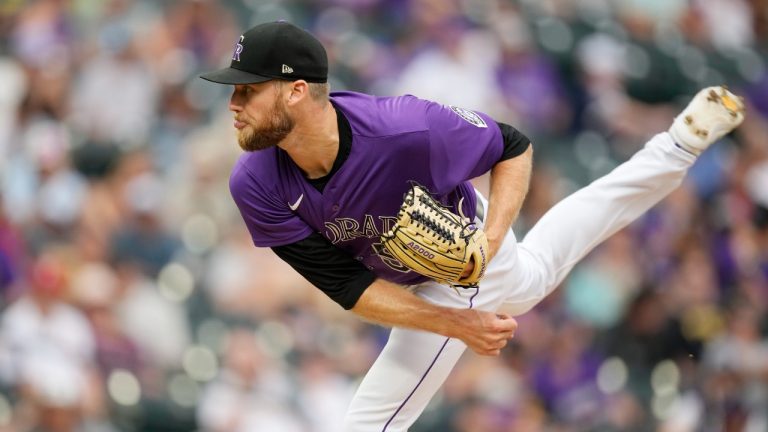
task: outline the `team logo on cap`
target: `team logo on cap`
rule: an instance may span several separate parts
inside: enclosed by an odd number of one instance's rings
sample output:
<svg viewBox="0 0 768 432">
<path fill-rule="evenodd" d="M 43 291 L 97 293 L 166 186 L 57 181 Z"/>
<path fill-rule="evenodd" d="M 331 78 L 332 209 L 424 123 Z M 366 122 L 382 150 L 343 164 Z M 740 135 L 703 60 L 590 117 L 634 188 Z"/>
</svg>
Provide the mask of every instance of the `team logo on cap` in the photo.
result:
<svg viewBox="0 0 768 432">
<path fill-rule="evenodd" d="M 479 128 L 487 128 L 487 124 L 478 114 L 471 110 L 454 106 L 449 106 L 450 109 L 457 114 L 462 118 L 471 124 Z"/>
<path fill-rule="evenodd" d="M 244 40 L 244 35 L 241 35 L 239 40 L 235 47 L 233 54 L 232 60 L 235 61 L 240 61 L 240 55 L 245 47 L 241 44 Z"/>
</svg>

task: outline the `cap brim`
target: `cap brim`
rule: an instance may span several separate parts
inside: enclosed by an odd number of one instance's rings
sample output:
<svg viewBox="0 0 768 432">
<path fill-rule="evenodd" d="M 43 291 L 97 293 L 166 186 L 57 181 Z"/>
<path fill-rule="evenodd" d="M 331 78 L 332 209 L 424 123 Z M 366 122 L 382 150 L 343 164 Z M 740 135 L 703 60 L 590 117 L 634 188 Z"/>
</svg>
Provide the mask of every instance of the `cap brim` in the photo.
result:
<svg viewBox="0 0 768 432">
<path fill-rule="evenodd" d="M 216 83 L 223 84 L 229 84 L 233 85 L 238 84 L 253 84 L 268 81 L 275 78 L 266 77 L 247 72 L 229 67 L 230 68 L 225 68 L 200 75 L 200 78 Z"/>
</svg>

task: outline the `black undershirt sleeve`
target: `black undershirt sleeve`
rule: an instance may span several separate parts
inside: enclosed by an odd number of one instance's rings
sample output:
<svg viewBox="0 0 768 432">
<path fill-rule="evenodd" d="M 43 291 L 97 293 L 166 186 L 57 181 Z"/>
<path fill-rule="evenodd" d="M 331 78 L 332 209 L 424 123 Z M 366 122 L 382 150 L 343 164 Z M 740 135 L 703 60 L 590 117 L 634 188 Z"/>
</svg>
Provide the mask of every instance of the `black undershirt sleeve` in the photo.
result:
<svg viewBox="0 0 768 432">
<path fill-rule="evenodd" d="M 319 234 L 313 233 L 309 237 L 291 244 L 273 247 L 272 250 L 282 259 L 290 265 L 300 274 L 334 301 L 347 310 L 351 309 L 365 290 L 372 284 L 376 277 L 369 269 L 342 250 L 334 246 L 326 239 Z"/>
<path fill-rule="evenodd" d="M 504 142 L 504 150 L 500 161 L 510 159 L 518 156 L 524 153 L 531 143 L 527 137 L 515 128 L 505 123 L 497 122 L 498 125 L 501 131 Z"/>
</svg>

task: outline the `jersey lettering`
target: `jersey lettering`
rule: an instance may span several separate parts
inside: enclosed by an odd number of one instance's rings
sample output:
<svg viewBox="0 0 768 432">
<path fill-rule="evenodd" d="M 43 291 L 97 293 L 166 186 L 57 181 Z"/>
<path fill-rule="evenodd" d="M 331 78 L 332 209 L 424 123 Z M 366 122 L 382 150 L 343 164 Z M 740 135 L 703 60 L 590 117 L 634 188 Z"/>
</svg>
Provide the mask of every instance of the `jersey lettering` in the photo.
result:
<svg viewBox="0 0 768 432">
<path fill-rule="evenodd" d="M 379 216 L 379 218 L 382 222 L 382 233 L 386 233 L 390 231 L 394 226 L 397 220 L 397 218 L 396 217 L 388 216 Z"/>
<path fill-rule="evenodd" d="M 364 237 L 368 238 L 379 237 L 380 233 L 377 229 L 373 216 L 366 214 L 364 219 L 363 228 L 363 233 Z"/>
<path fill-rule="evenodd" d="M 348 241 L 358 237 L 362 237 L 365 235 L 360 230 L 360 225 L 358 221 L 354 219 L 350 218 L 337 218 L 336 220 L 340 229 L 342 236 L 341 241 Z"/>
<path fill-rule="evenodd" d="M 382 232 L 386 232 L 390 231 L 396 222 L 397 218 L 390 216 L 377 216 L 380 221 L 381 229 L 377 227 L 376 220 L 373 215 L 366 214 L 363 218 L 362 224 L 357 220 L 350 218 L 337 218 L 333 221 L 329 221 L 325 222 L 325 237 L 334 245 L 361 237 L 366 238 L 379 238 Z M 396 271 L 403 272 L 411 271 L 405 266 L 390 253 L 382 243 L 376 242 L 370 245 L 373 250 L 387 266 Z"/>
<path fill-rule="evenodd" d="M 342 236 L 341 230 L 337 225 L 332 222 L 325 222 L 326 231 L 325 236 L 331 243 L 335 245 L 341 240 Z"/>
<path fill-rule="evenodd" d="M 359 237 L 370 238 L 380 237 L 383 232 L 388 232 L 395 225 L 396 217 L 384 216 L 377 217 L 381 222 L 381 230 L 377 226 L 374 216 L 366 214 L 363 219 L 362 228 L 357 220 L 350 218 L 336 218 L 335 221 L 325 221 L 326 237 L 334 244 L 351 240 Z"/>
</svg>

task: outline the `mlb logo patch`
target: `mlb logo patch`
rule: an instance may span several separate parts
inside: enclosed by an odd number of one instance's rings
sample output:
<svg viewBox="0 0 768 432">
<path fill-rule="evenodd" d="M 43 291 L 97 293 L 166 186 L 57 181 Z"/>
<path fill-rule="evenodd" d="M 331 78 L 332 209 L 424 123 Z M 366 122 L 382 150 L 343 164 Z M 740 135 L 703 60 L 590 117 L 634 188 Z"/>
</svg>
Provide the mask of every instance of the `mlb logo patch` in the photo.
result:
<svg viewBox="0 0 768 432">
<path fill-rule="evenodd" d="M 475 126 L 481 128 L 487 128 L 487 124 L 478 114 L 473 111 L 466 109 L 454 106 L 449 106 L 450 109 L 457 114 L 466 121 Z"/>
</svg>

